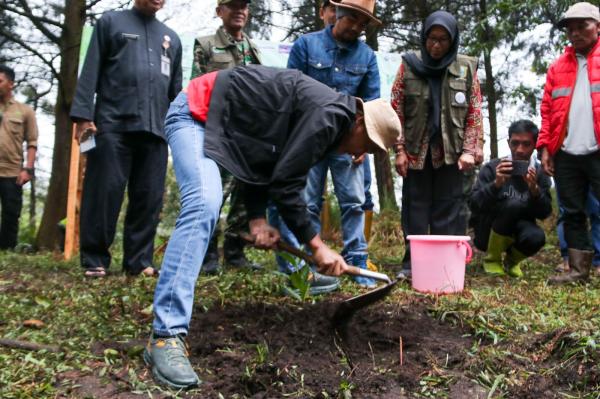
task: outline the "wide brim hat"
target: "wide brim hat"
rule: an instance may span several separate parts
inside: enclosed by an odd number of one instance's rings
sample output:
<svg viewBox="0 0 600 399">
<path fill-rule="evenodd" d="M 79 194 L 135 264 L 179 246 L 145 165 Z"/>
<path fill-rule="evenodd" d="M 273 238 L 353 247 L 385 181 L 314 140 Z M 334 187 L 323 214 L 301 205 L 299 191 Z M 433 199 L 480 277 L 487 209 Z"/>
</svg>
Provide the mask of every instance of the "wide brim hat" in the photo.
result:
<svg viewBox="0 0 600 399">
<path fill-rule="evenodd" d="M 392 107 L 389 102 L 382 99 L 377 99 L 365 102 L 358 98 L 362 103 L 366 130 L 369 138 L 373 142 L 384 151 L 386 151 L 393 146 L 402 132 L 401 124 L 398 116 L 396 112 Z"/>
<path fill-rule="evenodd" d="M 382 25 L 382 21 L 375 17 L 373 13 L 375 5 L 375 0 L 341 0 L 337 1 L 333 0 L 330 0 L 330 3 L 335 6 L 353 10 L 358 12 L 370 18 L 373 23 L 377 25 Z"/>
<path fill-rule="evenodd" d="M 564 28 L 569 20 L 578 19 L 591 19 L 600 22 L 600 12 L 599 7 L 588 2 L 581 2 L 573 4 L 569 7 L 561 19 L 558 21 L 557 26 L 560 28 Z"/>
</svg>

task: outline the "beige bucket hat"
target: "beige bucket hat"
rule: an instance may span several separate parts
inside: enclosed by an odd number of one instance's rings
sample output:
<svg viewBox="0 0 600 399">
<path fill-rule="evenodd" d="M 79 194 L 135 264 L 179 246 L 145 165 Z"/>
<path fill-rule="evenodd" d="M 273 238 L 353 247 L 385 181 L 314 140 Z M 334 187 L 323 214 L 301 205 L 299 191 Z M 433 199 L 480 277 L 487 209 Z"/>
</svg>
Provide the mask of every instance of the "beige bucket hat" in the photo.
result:
<svg viewBox="0 0 600 399">
<path fill-rule="evenodd" d="M 377 99 L 363 102 L 364 119 L 368 137 L 384 151 L 393 146 L 397 140 L 402 131 L 401 123 L 397 114 L 388 101 L 381 99 Z"/>
<path fill-rule="evenodd" d="M 330 0 L 330 3 L 336 6 L 349 9 L 360 12 L 362 14 L 370 18 L 372 22 L 378 25 L 382 24 L 381 20 L 378 19 L 374 16 L 375 0 Z"/>
<path fill-rule="evenodd" d="M 580 2 L 574 4 L 569 7 L 563 16 L 558 22 L 557 24 L 559 28 L 564 28 L 569 20 L 576 19 L 592 19 L 596 21 L 596 22 L 600 22 L 600 12 L 598 6 L 592 4 L 588 2 Z"/>
</svg>

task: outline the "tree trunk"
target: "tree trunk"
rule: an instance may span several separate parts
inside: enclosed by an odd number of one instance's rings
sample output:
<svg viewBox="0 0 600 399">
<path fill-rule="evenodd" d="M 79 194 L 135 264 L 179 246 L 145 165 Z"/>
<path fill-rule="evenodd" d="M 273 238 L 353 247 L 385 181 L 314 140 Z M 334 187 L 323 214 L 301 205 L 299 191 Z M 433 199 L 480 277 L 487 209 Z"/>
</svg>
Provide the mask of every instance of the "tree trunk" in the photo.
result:
<svg viewBox="0 0 600 399">
<path fill-rule="evenodd" d="M 483 25 L 482 38 L 482 42 L 484 45 L 484 64 L 486 77 L 485 86 L 485 93 L 488 103 L 488 107 L 490 130 L 490 147 L 491 159 L 498 158 L 498 153 L 497 117 L 496 107 L 497 101 L 497 93 L 495 87 L 495 78 L 493 72 L 491 54 L 494 45 L 490 26 L 488 22 L 487 7 L 487 0 L 480 0 L 481 21 Z"/>
<path fill-rule="evenodd" d="M 397 210 L 398 206 L 396 200 L 394 189 L 392 170 L 388 153 L 376 152 L 374 156 L 375 173 L 377 182 L 377 188 L 378 192 L 380 209 L 388 208 Z M 366 42 L 374 51 L 378 51 L 378 41 L 377 37 L 378 33 L 378 29 L 369 25 L 366 32 Z"/>
<path fill-rule="evenodd" d="M 34 177 L 30 182 L 30 187 L 29 210 L 29 235 L 32 239 L 36 229 L 36 180 Z"/>
<path fill-rule="evenodd" d="M 486 49 L 484 52 L 484 61 L 486 78 L 485 87 L 486 96 L 488 101 L 488 107 L 490 130 L 490 147 L 491 159 L 498 158 L 498 146 L 497 123 L 497 112 L 496 108 L 497 100 L 497 95 L 495 87 L 495 78 L 493 73 L 491 55 L 490 50 Z"/>
<path fill-rule="evenodd" d="M 39 248 L 52 249 L 56 248 L 58 235 L 57 225 L 66 216 L 69 159 L 72 139 L 71 121 L 69 115 L 71 105 L 77 81 L 79 50 L 83 26 L 85 21 L 85 0 L 65 0 L 65 18 L 60 40 L 61 54 L 60 72 L 58 79 L 58 94 L 55 109 L 55 134 L 52 169 L 45 207 L 35 245 Z"/>
<path fill-rule="evenodd" d="M 379 200 L 380 210 L 387 209 L 398 210 L 398 205 L 395 196 L 391 164 L 387 151 L 386 153 L 379 151 L 374 154 L 374 160 L 375 170 Z"/>
</svg>

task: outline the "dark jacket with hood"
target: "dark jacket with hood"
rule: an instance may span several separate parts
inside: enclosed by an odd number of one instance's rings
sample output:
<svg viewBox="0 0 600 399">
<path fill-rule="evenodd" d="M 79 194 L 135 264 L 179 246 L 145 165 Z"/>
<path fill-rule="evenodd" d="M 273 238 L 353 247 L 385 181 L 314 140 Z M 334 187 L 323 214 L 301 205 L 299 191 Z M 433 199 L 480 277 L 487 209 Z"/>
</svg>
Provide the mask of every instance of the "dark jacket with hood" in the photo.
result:
<svg viewBox="0 0 600 399">
<path fill-rule="evenodd" d="M 487 249 L 480 246 L 478 236 L 487 241 L 494 220 L 506 212 L 517 213 L 521 219 L 531 221 L 542 220 L 548 217 L 552 211 L 552 200 L 550 192 L 551 183 L 549 177 L 544 173 L 540 164 L 536 162 L 537 183 L 540 193 L 536 198 L 532 197 L 526 182 L 522 176 L 513 176 L 500 188 L 495 187 L 496 168 L 502 159 L 494 159 L 484 165 L 479 174 L 470 198 L 470 207 L 472 214 L 470 223 L 475 231 L 475 246 L 482 251 Z"/>
</svg>

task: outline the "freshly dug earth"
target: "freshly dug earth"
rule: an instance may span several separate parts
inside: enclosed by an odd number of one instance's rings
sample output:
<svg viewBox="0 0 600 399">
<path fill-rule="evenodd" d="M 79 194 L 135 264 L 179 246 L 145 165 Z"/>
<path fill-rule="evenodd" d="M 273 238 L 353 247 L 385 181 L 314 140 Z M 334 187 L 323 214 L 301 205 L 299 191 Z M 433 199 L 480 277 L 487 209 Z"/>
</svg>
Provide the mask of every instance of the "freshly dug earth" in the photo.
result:
<svg viewBox="0 0 600 399">
<path fill-rule="evenodd" d="M 404 304 L 377 304 L 357 313 L 341 335 L 332 329 L 331 318 L 341 298 L 332 297 L 315 304 L 276 303 L 228 304 L 195 314 L 188 339 L 191 360 L 203 381 L 200 387 L 191 391 L 178 393 L 178 397 L 193 398 L 347 398 L 384 398 L 446 397 L 453 399 L 476 399 L 489 397 L 487 390 L 473 381 L 482 366 L 475 356 L 469 356 L 467 352 L 478 345 L 480 351 L 489 346 L 510 354 L 497 366 L 508 374 L 512 370 L 526 376 L 520 383 L 509 388 L 510 398 L 559 398 L 561 392 L 572 392 L 573 384 L 586 393 L 600 384 L 600 373 L 596 360 L 583 362 L 577 358 L 563 364 L 563 346 L 571 347 L 577 343 L 568 343 L 569 329 L 560 329 L 548 334 L 531 336 L 520 342 L 507 342 L 496 345 L 474 337 L 468 330 L 441 323 L 429 315 L 430 299 L 415 298 Z M 90 372 L 72 370 L 57 376 L 58 398 L 101 398 L 130 399 L 139 398 L 153 382 L 149 370 L 140 365 L 139 356 L 145 340 L 139 339 L 124 343 L 111 341 L 97 342 L 90 350 L 101 358 L 109 348 L 124 358 L 125 368 L 102 375 L 103 361 L 89 363 Z M 170 398 L 171 394 L 154 391 L 153 398 Z M 136 380 L 144 383 L 147 388 L 137 389 Z M 562 364 L 553 374 L 546 372 Z"/>
<path fill-rule="evenodd" d="M 261 304 L 215 308 L 206 313 L 196 315 L 192 323 L 189 340 L 192 362 L 199 367 L 204 383 L 196 397 L 217 397 L 219 392 L 226 397 L 236 394 L 256 398 L 272 398 L 292 394 L 302 397 L 336 397 L 344 391 L 351 391 L 353 397 L 394 398 L 408 397 L 409 392 L 418 390 L 420 379 L 428 375 L 462 376 L 461 370 L 465 369 L 466 353 L 472 342 L 461 330 L 440 323 L 429 316 L 423 303 L 402 307 L 390 305 L 376 305 L 358 312 L 347 326 L 342 338 L 332 327 L 330 318 L 337 303 L 323 302 L 301 307 Z M 459 377 L 462 388 L 452 396 L 474 398 L 472 384 Z M 402 342 L 402 359 L 399 351 Z"/>
</svg>

